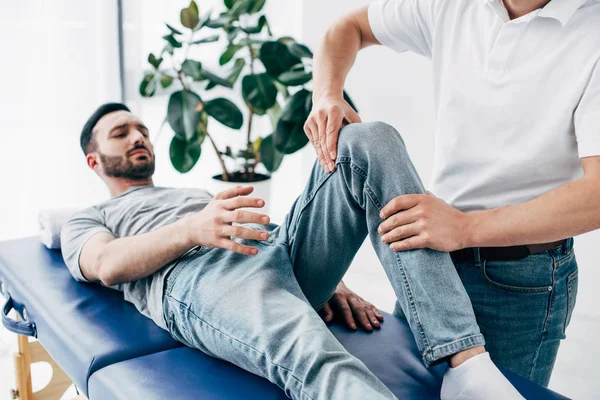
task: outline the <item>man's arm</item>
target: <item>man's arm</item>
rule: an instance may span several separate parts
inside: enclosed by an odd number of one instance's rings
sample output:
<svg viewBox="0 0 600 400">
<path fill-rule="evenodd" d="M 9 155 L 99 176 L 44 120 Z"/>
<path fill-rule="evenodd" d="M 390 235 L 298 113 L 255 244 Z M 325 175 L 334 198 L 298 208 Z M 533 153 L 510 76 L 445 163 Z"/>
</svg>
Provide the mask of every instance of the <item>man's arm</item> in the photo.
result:
<svg viewBox="0 0 600 400">
<path fill-rule="evenodd" d="M 361 122 L 360 117 L 343 98 L 343 89 L 346 78 L 355 61 L 358 52 L 362 49 L 371 45 L 379 44 L 372 31 L 368 19 L 368 7 L 363 7 L 340 19 L 330 27 L 323 38 L 318 50 L 315 55 L 313 73 L 313 108 L 304 126 L 305 132 L 315 147 L 319 162 L 326 171 L 333 171 L 336 154 L 338 133 L 344 123 Z"/>
<path fill-rule="evenodd" d="M 389 243 L 392 250 L 401 251 L 419 248 L 430 248 L 435 250 L 448 252 L 468 247 L 508 246 L 552 242 L 598 229 L 600 229 L 600 156 L 581 158 L 585 174 L 582 178 L 561 186 L 527 202 L 480 211 L 464 212 L 458 210 L 432 194 L 410 194 L 398 196 L 392 200 L 382 209 L 381 216 L 385 221 L 381 223 L 378 229 L 384 243 Z"/>
<path fill-rule="evenodd" d="M 538 197 L 524 203 L 500 207 L 493 209 L 468 213 L 469 218 L 467 247 L 506 246 L 551 242 L 595 230 L 600 228 L 600 156 L 581 158 L 584 171 L 584 177 L 554 189 Z"/>
<path fill-rule="evenodd" d="M 259 208 L 264 206 L 264 200 L 246 196 L 252 192 L 253 187 L 236 187 L 220 193 L 201 211 L 187 216 L 173 223 L 147 233 L 128 237 L 117 238 L 105 232 L 96 233 L 85 244 L 81 252 L 79 263 L 84 277 L 90 281 L 99 281 L 108 286 L 140 279 L 152 274 L 194 246 L 219 247 L 247 255 L 257 255 L 257 248 L 250 246 L 246 246 L 231 240 L 231 237 L 243 238 L 255 240 L 266 240 L 269 235 L 265 232 L 232 225 L 232 223 L 252 223 L 265 224 L 270 221 L 267 215 L 240 210 L 238 208 L 251 207 Z"/>
</svg>

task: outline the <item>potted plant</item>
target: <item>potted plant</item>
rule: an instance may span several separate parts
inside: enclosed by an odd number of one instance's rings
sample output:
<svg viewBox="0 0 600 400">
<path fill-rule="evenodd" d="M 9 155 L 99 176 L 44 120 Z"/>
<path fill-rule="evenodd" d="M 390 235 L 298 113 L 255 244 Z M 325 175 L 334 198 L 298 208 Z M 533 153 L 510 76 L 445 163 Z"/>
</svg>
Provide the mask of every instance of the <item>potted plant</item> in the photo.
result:
<svg viewBox="0 0 600 400">
<path fill-rule="evenodd" d="M 181 89 L 171 94 L 167 108 L 167 121 L 175 134 L 170 145 L 170 160 L 177 171 L 185 173 L 192 169 L 201 155 L 201 145 L 207 137 L 217 155 L 222 171 L 213 177 L 214 181 L 224 184 L 252 184 L 266 200 L 269 196 L 269 174 L 279 169 L 285 154 L 297 152 L 309 142 L 302 128 L 312 108 L 312 93 L 307 86 L 312 81 L 312 51 L 289 36 L 274 39 L 266 16 L 262 11 L 267 0 L 224 0 L 225 10 L 214 18 L 210 12 L 201 15 L 195 1 L 180 11 L 181 30 L 167 24 L 168 34 L 162 38 L 167 42 L 158 57 L 151 53 L 147 58 L 152 69 L 146 72 L 139 89 L 142 96 L 153 96 L 159 86 L 166 88 L 177 81 Z M 209 122 L 211 118 L 232 129 L 241 129 L 244 124 L 243 114 L 234 103 L 222 97 L 204 101 L 205 94 L 217 86 L 239 90 L 247 109 L 246 139 L 243 148 L 234 150 L 230 144 L 219 148 L 209 130 Z M 221 34 L 227 38 L 227 44 L 219 60 L 222 70 L 217 73 L 207 70 L 200 61 L 188 58 L 189 48 L 220 40 Z M 261 136 L 255 132 L 254 119 L 268 117 L 273 128 Z M 171 68 L 162 70 L 163 58 L 171 59 Z M 266 175 L 256 170 L 260 163 L 264 166 Z M 209 29 L 213 30 L 210 34 L 200 35 Z M 347 100 L 353 105 L 348 96 L 344 93 Z"/>
</svg>

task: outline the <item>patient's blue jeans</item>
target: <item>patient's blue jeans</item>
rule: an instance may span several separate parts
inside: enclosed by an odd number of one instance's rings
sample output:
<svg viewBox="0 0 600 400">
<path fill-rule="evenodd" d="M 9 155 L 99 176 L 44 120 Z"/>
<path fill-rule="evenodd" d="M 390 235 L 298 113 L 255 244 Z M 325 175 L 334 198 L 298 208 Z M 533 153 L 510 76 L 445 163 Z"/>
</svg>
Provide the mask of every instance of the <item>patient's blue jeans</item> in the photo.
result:
<svg viewBox="0 0 600 400">
<path fill-rule="evenodd" d="M 426 366 L 464 349 L 484 344 L 470 301 L 449 254 L 429 249 L 395 252 L 381 241 L 377 229 L 382 220 L 378 215 L 383 206 L 398 195 L 426 192 L 410 159 L 401 136 L 390 126 L 382 123 L 350 124 L 340 131 L 336 172 L 328 174 L 316 163 L 303 194 L 297 199 L 282 226 L 268 225 L 273 234 L 264 242 L 241 240 L 259 248 L 258 256 L 250 257 L 222 249 L 200 248 L 187 254 L 166 278 L 164 307 L 165 321 L 171 334 L 177 339 L 212 356 L 227 360 L 251 372 L 265 377 L 279 386 L 293 399 L 387 399 L 395 397 L 359 360 L 348 353 L 334 337 L 316 312 L 332 295 L 365 238 L 369 237 L 390 281 L 414 335 Z M 257 230 L 264 226 L 248 225 Z"/>
</svg>

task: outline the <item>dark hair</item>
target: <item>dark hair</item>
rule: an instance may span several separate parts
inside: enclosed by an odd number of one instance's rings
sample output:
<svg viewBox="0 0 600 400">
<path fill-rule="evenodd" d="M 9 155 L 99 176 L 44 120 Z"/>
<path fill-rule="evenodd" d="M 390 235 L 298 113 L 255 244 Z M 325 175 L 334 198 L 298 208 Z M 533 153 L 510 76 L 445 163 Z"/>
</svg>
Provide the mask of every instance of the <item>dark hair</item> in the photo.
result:
<svg viewBox="0 0 600 400">
<path fill-rule="evenodd" d="M 81 133 L 80 142 L 81 147 L 85 155 L 95 150 L 96 146 L 93 136 L 93 130 L 98 121 L 104 116 L 110 113 L 123 110 L 124 111 L 130 112 L 129 108 L 125 105 L 121 103 L 107 103 L 100 106 L 89 118 L 85 124 Z"/>
</svg>

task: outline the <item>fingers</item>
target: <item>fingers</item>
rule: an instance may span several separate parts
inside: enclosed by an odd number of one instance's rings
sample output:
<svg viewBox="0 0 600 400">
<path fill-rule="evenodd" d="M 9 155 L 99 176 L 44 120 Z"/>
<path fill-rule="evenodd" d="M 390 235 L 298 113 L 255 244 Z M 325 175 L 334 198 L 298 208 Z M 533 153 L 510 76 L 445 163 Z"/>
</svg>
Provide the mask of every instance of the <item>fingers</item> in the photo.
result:
<svg viewBox="0 0 600 400">
<path fill-rule="evenodd" d="M 230 250 L 234 252 L 246 255 L 252 256 L 258 254 L 258 249 L 254 247 L 250 246 L 243 245 L 232 240 L 223 238 L 217 242 L 218 247 Z"/>
<path fill-rule="evenodd" d="M 412 210 L 405 211 L 401 211 L 394 214 L 389 217 L 385 221 L 380 224 L 378 228 L 378 232 L 380 235 L 384 235 L 398 227 L 409 224 L 413 223 L 418 220 L 416 213 Z"/>
<path fill-rule="evenodd" d="M 381 327 L 380 323 L 373 310 L 374 309 L 368 309 L 365 311 L 368 319 L 369 320 L 372 327 L 377 329 Z"/>
<path fill-rule="evenodd" d="M 329 306 L 329 302 L 326 302 L 320 312 L 320 314 L 324 322 L 328 323 L 332 321 L 333 319 L 333 312 L 330 305 Z"/>
<path fill-rule="evenodd" d="M 317 122 L 317 128 L 316 133 L 313 129 L 313 134 L 314 138 L 313 141 L 313 145 L 315 148 L 320 163 L 323 168 L 327 171 L 327 165 L 328 163 L 325 155 L 323 151 L 324 147 L 322 142 L 326 140 L 325 134 L 326 128 L 326 118 L 320 118 Z"/>
<path fill-rule="evenodd" d="M 255 241 L 266 240 L 269 238 L 269 233 L 265 231 L 256 230 L 237 225 L 233 226 L 229 225 L 224 225 L 221 229 L 219 233 L 220 235 L 228 238 L 233 237 L 244 239 L 257 240 Z"/>
<path fill-rule="evenodd" d="M 319 136 L 318 127 L 312 118 L 308 119 L 305 125 L 305 131 L 311 142 L 315 150 L 319 164 L 324 168 L 324 161 L 323 159 L 319 141 Z"/>
<path fill-rule="evenodd" d="M 357 298 L 349 298 L 348 302 L 353 312 L 355 320 L 359 323 L 362 328 L 368 331 L 372 331 L 373 328 L 370 321 L 365 308 L 360 303 Z"/>
<path fill-rule="evenodd" d="M 343 119 L 342 111 L 332 111 L 332 112 L 328 119 L 327 126 L 326 149 L 326 154 L 329 158 L 330 162 L 328 166 L 332 172 L 335 168 L 335 162 L 337 154 L 337 142 L 339 133 Z"/>
<path fill-rule="evenodd" d="M 327 148 L 328 123 L 329 115 L 325 115 L 320 118 L 318 125 L 319 129 L 319 141 L 321 153 L 323 158 L 323 162 L 325 171 L 329 173 L 333 171 L 333 167 L 330 155 Z"/>
<path fill-rule="evenodd" d="M 265 204 L 264 200 L 259 198 L 245 197 L 237 197 L 233 198 L 223 201 L 223 207 L 228 210 L 235 210 L 235 209 L 248 207 L 255 208 L 262 208 Z"/>
<path fill-rule="evenodd" d="M 423 248 L 427 248 L 431 247 L 429 237 L 425 234 L 421 234 L 414 236 L 392 243 L 390 247 L 392 251 L 403 251 L 412 249 Z"/>
<path fill-rule="evenodd" d="M 344 320 L 349 327 L 354 330 L 357 329 L 356 323 L 354 319 L 353 313 L 347 300 L 345 298 L 339 300 L 338 308 L 341 313 Z"/>
<path fill-rule="evenodd" d="M 264 214 L 254 213 L 254 212 L 237 209 L 237 210 L 225 213 L 221 220 L 224 223 L 234 223 L 232 222 L 241 223 L 250 223 L 265 224 L 269 223 L 270 219 L 268 215 Z"/>
<path fill-rule="evenodd" d="M 218 193 L 215 195 L 214 199 L 218 200 L 222 200 L 232 198 L 239 196 L 244 196 L 250 194 L 254 190 L 254 186 L 237 186 Z"/>
<path fill-rule="evenodd" d="M 382 243 L 390 243 L 405 239 L 409 237 L 414 236 L 419 234 L 421 230 L 418 223 L 414 223 L 410 224 L 404 225 L 397 227 L 385 234 L 381 238 Z"/>
<path fill-rule="evenodd" d="M 399 211 L 411 208 L 418 204 L 421 199 L 427 195 L 419 194 L 404 194 L 396 197 L 387 203 L 382 209 L 380 213 L 380 217 L 385 219 Z"/>
</svg>

